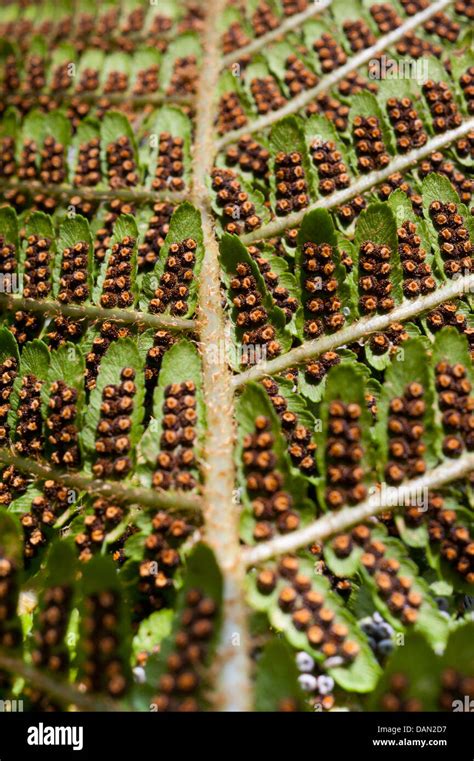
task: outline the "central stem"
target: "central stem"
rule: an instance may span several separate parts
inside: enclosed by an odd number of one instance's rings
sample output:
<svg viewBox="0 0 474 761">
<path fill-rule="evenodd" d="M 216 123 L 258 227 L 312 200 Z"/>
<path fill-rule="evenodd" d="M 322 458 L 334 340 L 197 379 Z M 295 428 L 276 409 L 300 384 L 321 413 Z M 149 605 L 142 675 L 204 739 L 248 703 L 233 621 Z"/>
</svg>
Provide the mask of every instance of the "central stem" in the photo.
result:
<svg viewBox="0 0 474 761">
<path fill-rule="evenodd" d="M 225 322 L 222 306 L 219 249 L 215 234 L 206 182 L 213 165 L 215 154 L 214 142 L 217 86 L 221 59 L 219 38 L 216 31 L 219 27 L 218 21 L 225 7 L 225 0 L 214 0 L 207 4 L 206 26 L 204 34 L 204 52 L 196 104 L 197 115 L 194 154 L 192 200 L 201 213 L 205 250 L 199 290 L 199 320 L 203 370 L 204 395 L 207 413 L 207 429 L 204 463 L 204 514 L 206 539 L 214 551 L 223 576 L 224 590 L 222 635 L 215 665 L 215 709 L 222 711 L 245 711 L 251 708 L 250 662 L 248 652 L 247 616 L 244 595 L 244 581 L 245 571 L 239 540 L 239 510 L 233 499 L 234 487 L 234 470 L 233 453 L 235 437 L 231 375 L 225 356 Z"/>
</svg>

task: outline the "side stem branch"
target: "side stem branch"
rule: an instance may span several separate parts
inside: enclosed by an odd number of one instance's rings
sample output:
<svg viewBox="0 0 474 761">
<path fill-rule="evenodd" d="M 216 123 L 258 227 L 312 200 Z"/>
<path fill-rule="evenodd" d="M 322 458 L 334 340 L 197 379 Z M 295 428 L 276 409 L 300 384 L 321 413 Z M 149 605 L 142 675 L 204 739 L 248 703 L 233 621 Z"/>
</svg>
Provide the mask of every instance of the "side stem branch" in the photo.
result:
<svg viewBox="0 0 474 761">
<path fill-rule="evenodd" d="M 343 79 L 352 71 L 357 69 L 400 40 L 409 32 L 413 31 L 453 2 L 453 0 L 437 0 L 420 12 L 407 19 L 402 25 L 379 38 L 374 45 L 349 58 L 346 64 L 336 69 L 328 75 L 322 78 L 316 86 L 303 92 L 286 103 L 283 107 L 260 118 L 240 129 L 229 132 L 221 138 L 217 145 L 219 150 L 230 143 L 234 142 L 245 134 L 251 134 L 264 130 L 285 116 L 298 112 L 313 100 L 319 93 L 328 91 Z"/>
<path fill-rule="evenodd" d="M 85 711 L 97 712 L 120 711 L 126 710 L 124 706 L 117 705 L 108 699 L 79 692 L 76 688 L 63 680 L 59 680 L 26 663 L 22 659 L 8 655 L 5 651 L 0 651 L 0 669 L 7 672 L 24 678 L 26 684 L 33 685 L 61 703 L 65 711 L 66 706 L 73 705 Z"/>
<path fill-rule="evenodd" d="M 120 482 L 103 481 L 98 479 L 92 479 L 77 473 L 67 473 L 54 469 L 43 463 L 16 455 L 7 449 L 0 449 L 0 463 L 11 465 L 21 472 L 31 475 L 40 480 L 53 480 L 78 491 L 85 491 L 93 495 L 119 501 L 121 503 L 135 504 L 149 508 L 187 511 L 199 511 L 201 507 L 201 498 L 197 495 L 186 494 L 179 492 L 160 492 L 139 487 L 126 486 Z"/>
<path fill-rule="evenodd" d="M 429 294 L 412 300 L 406 300 L 390 312 L 386 314 L 365 317 L 332 334 L 322 336 L 316 339 L 305 342 L 301 345 L 272 360 L 261 362 L 234 377 L 233 382 L 234 389 L 239 388 L 249 381 L 257 381 L 268 375 L 275 375 L 291 367 L 300 365 L 327 351 L 332 351 L 364 338 L 374 333 L 385 330 L 394 322 L 405 322 L 430 310 L 449 300 L 471 292 L 474 287 L 474 275 L 469 275 L 451 281 Z"/>
<path fill-rule="evenodd" d="M 130 309 L 109 309 L 92 305 L 80 305 L 66 304 L 48 299 L 40 300 L 31 299 L 20 296 L 5 294 L 0 294 L 0 307 L 10 312 L 21 310 L 51 315 L 62 315 L 78 319 L 101 320 L 109 320 L 129 324 L 145 325 L 156 329 L 193 330 L 197 327 L 195 320 L 169 316 L 155 315 Z"/>
<path fill-rule="evenodd" d="M 332 0 L 317 0 L 307 7 L 307 9 L 284 20 L 279 26 L 263 35 L 254 39 L 248 44 L 224 56 L 222 60 L 222 66 L 225 67 L 247 55 L 254 54 L 265 47 L 272 42 L 286 36 L 288 33 L 296 30 L 309 20 L 331 5 Z"/>
<path fill-rule="evenodd" d="M 97 201 L 106 201 L 118 198 L 122 200 L 136 203 L 166 201 L 170 203 L 180 203 L 188 199 L 189 194 L 185 192 L 180 193 L 171 191 L 155 192 L 139 187 L 128 189 L 119 189 L 115 190 L 99 189 L 92 187 L 75 187 L 68 185 L 43 184 L 39 181 L 24 182 L 15 180 L 11 182 L 0 182 L 0 193 L 4 194 L 9 191 L 39 193 L 60 199 L 68 199 L 78 195 L 82 200 Z"/>
<path fill-rule="evenodd" d="M 329 196 L 320 198 L 304 209 L 281 218 L 277 218 L 251 233 L 240 237 L 245 246 L 260 240 L 280 235 L 287 229 L 298 226 L 308 212 L 318 208 L 333 209 L 342 205 L 356 196 L 367 192 L 384 181 L 393 174 L 406 171 L 415 166 L 427 156 L 451 144 L 474 129 L 474 118 L 469 118 L 458 127 L 436 136 L 431 139 L 422 147 L 396 157 L 382 170 L 375 171 L 361 177 L 347 188 L 334 193 Z"/>
<path fill-rule="evenodd" d="M 394 500 L 399 506 L 408 505 L 414 500 L 414 496 L 427 489 L 434 490 L 466 476 L 474 470 L 474 454 L 465 454 L 457 460 L 446 461 L 423 476 L 405 483 L 396 489 L 397 499 L 393 500 L 393 490 L 382 490 L 355 507 L 346 507 L 339 511 L 326 514 L 308 526 L 293 533 L 279 536 L 255 547 L 248 548 L 244 553 L 247 566 L 251 566 L 267 560 L 272 557 L 296 550 L 344 531 L 393 506 Z"/>
</svg>

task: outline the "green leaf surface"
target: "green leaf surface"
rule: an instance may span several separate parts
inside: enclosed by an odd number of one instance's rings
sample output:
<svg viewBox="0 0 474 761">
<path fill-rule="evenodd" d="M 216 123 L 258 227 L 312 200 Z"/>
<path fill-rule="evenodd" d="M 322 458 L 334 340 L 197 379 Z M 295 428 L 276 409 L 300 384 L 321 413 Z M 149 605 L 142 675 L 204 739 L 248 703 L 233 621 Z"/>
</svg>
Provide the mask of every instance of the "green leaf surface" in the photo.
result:
<svg viewBox="0 0 474 761">
<path fill-rule="evenodd" d="M 293 508 L 300 518 L 301 527 L 307 524 L 314 518 L 315 510 L 311 500 L 307 499 L 307 483 L 303 477 L 292 468 L 287 450 L 286 441 L 282 435 L 280 421 L 264 389 L 259 385 L 252 383 L 247 385 L 244 391 L 238 400 L 236 408 L 236 417 L 239 424 L 239 437 L 235 453 L 235 459 L 238 475 L 239 491 L 244 508 L 241 518 L 241 537 L 248 543 L 254 544 L 253 532 L 256 522 L 252 509 L 252 497 L 246 487 L 246 476 L 242 460 L 243 452 L 243 437 L 255 434 L 255 420 L 257 416 L 262 415 L 269 420 L 271 433 L 273 437 L 272 453 L 276 456 L 274 470 L 280 472 L 283 478 L 282 491 L 288 492 L 292 496 Z"/>
<path fill-rule="evenodd" d="M 153 467 L 156 463 L 157 456 L 161 449 L 160 441 L 163 430 L 162 426 L 163 410 L 166 389 L 169 385 L 189 381 L 193 381 L 196 387 L 197 437 L 194 447 L 195 457 L 199 461 L 202 455 L 206 428 L 206 411 L 203 398 L 201 361 L 197 349 L 189 340 L 182 339 L 171 347 L 164 356 L 159 376 L 159 382 L 155 389 L 153 399 L 153 415 L 139 445 L 140 455 L 149 467 Z M 194 475 L 199 475 L 197 470 Z"/>
<path fill-rule="evenodd" d="M 111 344 L 101 362 L 96 386 L 90 396 L 84 427 L 81 433 L 81 442 L 85 451 L 91 454 L 95 451 L 96 430 L 100 417 L 100 409 L 102 398 L 102 392 L 105 386 L 111 384 L 116 384 L 120 382 L 120 374 L 123 368 L 130 367 L 135 370 L 136 376 L 134 381 L 137 388 L 136 394 L 133 398 L 134 404 L 131 415 L 132 427 L 129 435 L 133 447 L 142 435 L 142 420 L 144 412 L 143 406 L 144 396 L 144 378 L 142 361 L 135 343 L 129 338 L 119 339 Z"/>
<path fill-rule="evenodd" d="M 140 304 L 145 311 L 148 307 L 148 302 L 153 296 L 160 283 L 160 279 L 165 271 L 170 246 L 175 243 L 180 243 L 189 238 L 193 239 L 197 244 L 195 252 L 194 276 L 192 282 L 188 284 L 189 292 L 187 300 L 189 310 L 182 317 L 191 317 L 194 313 L 197 301 L 199 277 L 204 256 L 204 245 L 200 212 L 191 204 L 186 202 L 176 208 L 171 218 L 168 234 L 160 251 L 160 255 L 153 271 L 144 277 L 142 285 L 143 296 Z M 169 313 L 169 306 L 163 314 Z"/>
<path fill-rule="evenodd" d="M 289 700 L 295 706 L 295 710 L 301 711 L 308 710 L 305 703 L 304 694 L 298 684 L 298 670 L 296 666 L 294 655 L 287 643 L 275 638 L 266 645 L 257 663 L 257 668 L 255 690 L 255 707 L 257 711 L 272 712 L 280 710 L 283 703 Z"/>
<path fill-rule="evenodd" d="M 344 666 L 328 667 L 328 672 L 342 689 L 359 693 L 369 692 L 373 689 L 380 674 L 380 669 L 364 636 L 349 612 L 343 608 L 338 597 L 330 589 L 328 580 L 324 576 L 315 574 L 310 560 L 300 560 L 300 571 L 311 579 L 311 589 L 324 595 L 324 606 L 335 613 L 335 623 L 344 623 L 349 629 L 348 639 L 357 643 L 361 650 L 353 662 Z M 324 664 L 325 658 L 321 651 L 310 646 L 305 633 L 296 629 L 292 622 L 291 613 L 283 613 L 278 604 L 278 598 L 282 588 L 286 585 L 286 581 L 280 578 L 273 592 L 267 596 L 259 592 L 255 584 L 256 574 L 252 570 L 247 581 L 248 597 L 250 605 L 258 610 L 266 612 L 273 627 L 282 633 L 293 647 L 308 652 L 319 664 Z"/>
<path fill-rule="evenodd" d="M 324 490 L 327 485 L 327 469 L 328 463 L 326 450 L 329 433 L 328 423 L 329 419 L 329 409 L 331 401 L 340 400 L 345 404 L 354 403 L 359 405 L 361 412 L 357 422 L 361 433 L 360 443 L 363 450 L 363 457 L 359 463 L 364 471 L 363 483 L 368 486 L 372 481 L 375 462 L 375 455 L 370 434 L 371 424 L 371 414 L 366 404 L 365 393 L 365 382 L 363 372 L 350 364 L 341 364 L 329 370 L 324 398 L 320 408 L 321 428 L 321 433 L 318 439 L 317 461 L 319 471 L 322 477 L 319 493 L 321 504 L 325 504 Z"/>
<path fill-rule="evenodd" d="M 243 263 L 250 267 L 251 272 L 255 280 L 257 289 L 262 297 L 262 305 L 268 313 L 268 323 L 274 327 L 276 332 L 276 339 L 280 345 L 282 353 L 290 348 L 292 339 L 286 323 L 285 315 L 280 307 L 276 306 L 257 265 L 250 255 L 245 247 L 236 236 L 225 234 L 220 242 L 221 262 L 225 281 L 230 292 L 230 282 L 236 272 L 236 268 L 239 263 Z M 231 365 L 237 370 L 245 354 L 245 347 L 242 343 L 242 338 L 246 328 L 239 327 L 236 322 L 238 313 L 237 308 L 230 304 L 233 330 L 234 350 L 230 359 Z M 259 346 L 255 347 L 256 358 Z M 263 354 L 265 346 L 261 345 Z M 229 294 L 228 296 L 229 303 L 231 301 Z"/>
<path fill-rule="evenodd" d="M 437 709 L 436 699 L 439 687 L 440 673 L 440 664 L 428 643 L 420 634 L 411 633 L 407 638 L 403 647 L 396 647 L 374 692 L 370 704 L 372 710 L 384 710 L 386 703 L 383 696 L 393 693 L 392 679 L 399 675 L 404 675 L 408 686 L 403 692 L 404 699 L 416 699 L 419 710 L 428 711 Z"/>
</svg>

